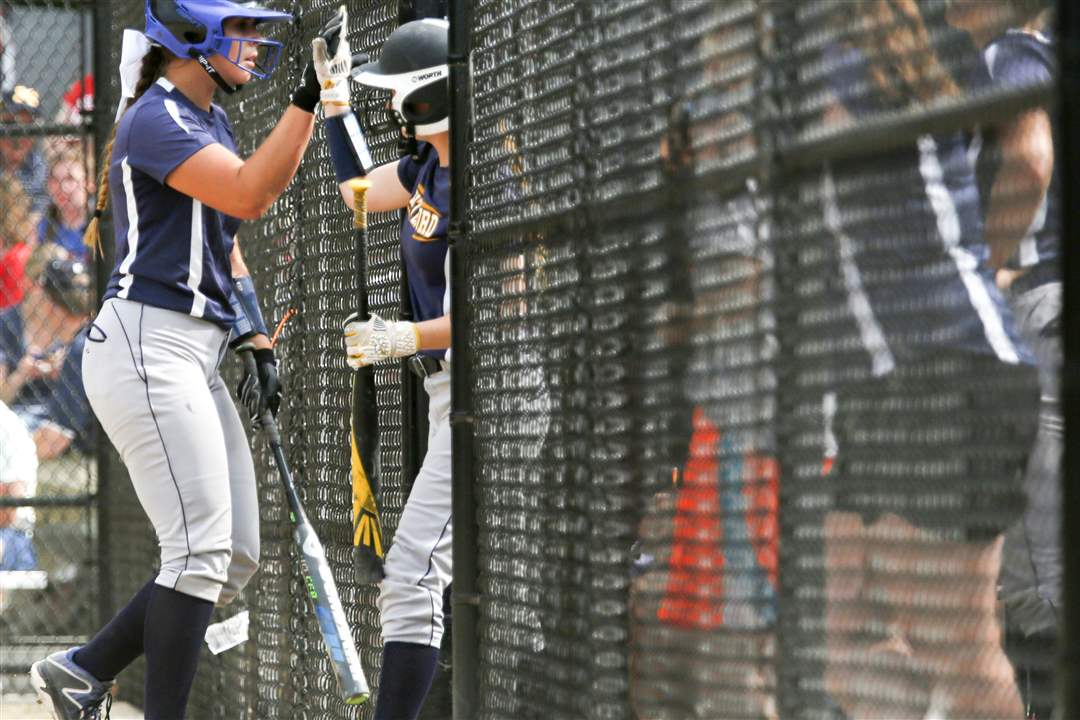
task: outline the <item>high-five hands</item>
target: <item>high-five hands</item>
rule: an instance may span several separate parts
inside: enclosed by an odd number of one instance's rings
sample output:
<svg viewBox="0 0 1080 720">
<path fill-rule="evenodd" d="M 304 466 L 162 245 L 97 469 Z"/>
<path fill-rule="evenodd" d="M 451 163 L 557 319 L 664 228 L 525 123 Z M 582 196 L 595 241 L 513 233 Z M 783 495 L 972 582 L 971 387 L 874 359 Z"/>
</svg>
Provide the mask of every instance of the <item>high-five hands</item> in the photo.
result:
<svg viewBox="0 0 1080 720">
<path fill-rule="evenodd" d="M 349 80 L 351 68 L 368 60 L 367 54 L 352 55 L 347 35 L 348 15 L 346 7 L 342 4 L 335 19 L 340 22 L 335 49 L 327 40 L 325 34 L 321 34 L 312 41 L 312 64 L 321 89 L 320 100 L 324 106 L 348 107 L 350 99 L 350 87 Z"/>
<path fill-rule="evenodd" d="M 340 80 L 347 80 L 350 68 L 368 62 L 368 56 L 362 52 L 353 56 L 347 39 L 348 13 L 343 4 L 320 29 L 312 42 L 312 59 L 306 66 L 300 85 L 292 95 L 292 103 L 305 111 L 313 113 L 320 100 L 325 104 L 349 104 L 349 84 Z"/>
</svg>

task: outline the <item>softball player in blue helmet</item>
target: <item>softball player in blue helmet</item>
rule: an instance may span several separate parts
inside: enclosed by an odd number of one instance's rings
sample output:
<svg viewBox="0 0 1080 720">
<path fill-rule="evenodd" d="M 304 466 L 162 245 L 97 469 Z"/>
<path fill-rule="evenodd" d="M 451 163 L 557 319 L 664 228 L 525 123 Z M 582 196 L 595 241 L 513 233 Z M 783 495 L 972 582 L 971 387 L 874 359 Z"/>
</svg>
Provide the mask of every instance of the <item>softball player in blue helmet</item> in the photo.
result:
<svg viewBox="0 0 1080 720">
<path fill-rule="evenodd" d="M 447 233 L 449 214 L 449 104 L 447 80 L 448 22 L 438 19 L 421 19 L 403 24 L 387 38 L 378 61 L 360 65 L 351 75 L 362 86 L 391 93 L 386 113 L 410 146 L 409 156 L 373 169 L 357 119 L 350 110 L 348 91 L 324 90 L 325 125 L 336 175 L 348 206 L 354 205 L 347 181 L 365 173 L 373 185 L 366 196 L 369 211 L 407 210 L 400 232 L 415 322 L 393 321 L 374 316 L 365 323 L 351 318 L 344 327 L 347 363 L 354 368 L 393 358 L 410 357 L 409 366 L 421 377 L 430 400 L 428 449 L 408 499 L 386 560 L 379 600 L 384 649 L 375 719 L 404 720 L 416 717 L 429 690 L 436 666 L 443 630 L 443 591 L 451 577 L 451 436 L 449 422 L 450 398 L 450 332 Z M 344 75 L 315 64 L 325 86 L 337 87 Z"/>
<path fill-rule="evenodd" d="M 31 677 L 40 699 L 58 719 L 97 717 L 117 674 L 141 654 L 146 656 L 145 713 L 152 720 L 183 717 L 207 624 L 215 604 L 231 602 L 255 572 L 260 554 L 255 474 L 243 424 L 217 370 L 229 346 L 246 340 L 256 345 L 257 375 L 245 376 L 237 392 L 251 418 L 267 406 L 276 412 L 282 390 L 255 293 L 235 240 L 242 220 L 260 218 L 290 182 L 311 137 L 320 88 L 311 64 L 274 130 L 249 159 L 238 158 L 228 116 L 213 100 L 216 89 L 233 92 L 254 78 L 266 78 L 274 69 L 282 45 L 264 37 L 263 29 L 291 19 L 291 15 L 225 0 L 147 0 L 145 36 L 127 30 L 122 68 L 137 70 L 137 77 L 122 78 L 131 91 L 104 158 L 97 215 L 104 209 L 111 188 L 117 260 L 99 314 L 88 332 L 82 359 L 84 383 L 91 406 L 128 469 L 134 489 L 155 530 L 161 549 L 160 570 L 86 646 L 56 653 L 32 665 Z M 349 53 L 340 15 L 322 28 L 314 44 L 324 53 Z M 96 223 L 90 224 L 88 239 L 96 241 Z"/>
</svg>

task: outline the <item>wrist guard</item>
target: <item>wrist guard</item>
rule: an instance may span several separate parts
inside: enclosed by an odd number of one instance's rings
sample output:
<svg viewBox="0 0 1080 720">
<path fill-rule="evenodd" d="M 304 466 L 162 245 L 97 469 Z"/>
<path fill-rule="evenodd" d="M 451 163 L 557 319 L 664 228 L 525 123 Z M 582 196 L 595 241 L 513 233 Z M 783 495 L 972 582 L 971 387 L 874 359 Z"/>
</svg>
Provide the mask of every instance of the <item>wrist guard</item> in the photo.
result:
<svg viewBox="0 0 1080 720">
<path fill-rule="evenodd" d="M 375 166 L 357 118 L 351 111 L 344 114 L 326 118 L 324 124 L 332 162 L 334 166 L 336 179 L 340 183 L 356 177 L 364 176 Z"/>
<path fill-rule="evenodd" d="M 255 288 L 251 277 L 233 278 L 233 292 L 230 302 L 236 317 L 232 329 L 233 336 L 230 342 L 231 346 L 245 339 L 257 334 L 269 335 L 268 329 L 261 313 Z"/>
</svg>

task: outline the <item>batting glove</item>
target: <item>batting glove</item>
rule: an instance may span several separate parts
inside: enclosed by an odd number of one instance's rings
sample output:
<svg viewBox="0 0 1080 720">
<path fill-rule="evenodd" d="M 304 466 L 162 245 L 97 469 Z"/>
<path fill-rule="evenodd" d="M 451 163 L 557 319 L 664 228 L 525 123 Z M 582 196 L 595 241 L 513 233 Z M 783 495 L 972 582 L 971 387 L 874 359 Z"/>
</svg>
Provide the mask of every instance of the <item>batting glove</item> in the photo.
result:
<svg viewBox="0 0 1080 720">
<path fill-rule="evenodd" d="M 291 103 L 308 112 L 313 113 L 320 100 L 322 86 L 315 70 L 313 61 L 309 61 L 302 76 L 301 85 L 293 92 Z M 343 5 L 320 29 L 315 40 L 322 40 L 325 45 L 325 55 L 337 57 L 339 49 L 339 43 L 345 38 L 347 14 Z"/>
<path fill-rule="evenodd" d="M 388 321 L 376 315 L 372 315 L 368 321 L 360 321 L 355 313 L 346 320 L 344 327 L 344 338 L 347 364 L 354 369 L 370 365 L 391 358 L 407 357 L 416 353 L 419 342 L 419 336 L 415 323 L 404 321 Z"/>
<path fill-rule="evenodd" d="M 312 64 L 321 88 L 320 99 L 324 106 L 348 107 L 350 99 L 350 87 L 349 80 L 353 57 L 347 37 L 348 15 L 346 7 L 342 5 L 339 10 L 340 27 L 338 31 L 336 52 L 331 53 L 326 38 L 322 36 L 316 37 L 312 42 Z"/>
<path fill-rule="evenodd" d="M 236 389 L 236 397 L 247 412 L 254 426 L 259 426 L 259 418 L 263 410 L 268 408 L 275 417 L 280 406 L 283 389 L 278 373 L 277 363 L 272 349 L 265 348 L 254 351 L 257 374 L 253 376 L 245 370 Z"/>
</svg>

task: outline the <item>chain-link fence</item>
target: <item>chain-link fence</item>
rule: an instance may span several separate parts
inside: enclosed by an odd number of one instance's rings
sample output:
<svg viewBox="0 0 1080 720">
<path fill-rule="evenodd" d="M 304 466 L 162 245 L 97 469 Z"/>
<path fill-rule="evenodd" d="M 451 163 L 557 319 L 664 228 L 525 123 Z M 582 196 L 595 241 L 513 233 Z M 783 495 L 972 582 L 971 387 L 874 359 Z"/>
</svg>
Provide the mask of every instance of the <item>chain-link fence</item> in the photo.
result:
<svg viewBox="0 0 1080 720">
<path fill-rule="evenodd" d="M 57 1 L 0 5 L 0 613 L 0 645 L 4 650 L 0 667 L 4 692 L 28 692 L 25 672 L 30 662 L 48 651 L 67 646 L 94 631 L 98 619 L 97 480 L 93 459 L 97 442 L 94 422 L 80 378 L 81 332 L 96 305 L 90 257 L 81 240 L 91 194 L 92 144 L 89 133 L 93 96 L 90 13 L 86 3 Z"/>
<path fill-rule="evenodd" d="M 458 248 L 468 302 L 452 311 L 466 332 L 471 415 L 480 599 L 475 668 L 476 718 L 1051 717 L 1061 592 L 1061 272 L 1061 128 L 1050 102 L 1057 82 L 1054 9 L 1040 0 L 775 0 L 472 0 L 469 20 L 472 78 L 471 134 L 457 191 L 467 193 L 467 235 Z M 318 128 L 296 180 L 269 213 L 237 235 L 272 325 L 294 309 L 278 348 L 288 393 L 280 419 L 302 499 L 325 547 L 374 692 L 382 653 L 375 587 L 355 584 L 350 571 L 349 377 L 337 335 L 357 292 L 349 213 L 340 201 L 322 131 Z M 344 707 L 306 599 L 276 473 L 260 437 L 252 437 L 260 483 L 262 565 L 241 599 L 214 619 L 248 613 L 251 639 L 221 655 L 203 657 L 188 713 L 193 718 L 368 718 L 373 709 Z M 117 460 L 102 452 L 107 605 L 119 606 L 151 576 L 158 558 L 153 533 Z M 311 35 L 338 2 L 265 3 L 296 15 L 277 74 L 225 100 L 241 155 L 253 153 L 281 114 L 306 62 Z M 397 365 L 378 368 L 384 522 L 391 542 L 419 452 L 415 386 Z M 120 29 L 142 26 L 141 2 L 94 3 L 98 59 L 98 138 L 114 114 Z M 372 217 L 368 284 L 374 311 L 393 316 L 399 308 L 398 216 Z M 352 48 L 375 53 L 399 19 L 399 3 L 350 1 Z M 88 49 L 60 64 L 72 77 L 38 71 L 41 114 L 25 113 L 37 127 L 50 122 Z M 83 558 L 95 542 L 93 515 L 56 520 Z M 33 35 L 18 24 L 60 3 L 5 8 L 3 43 Z M 74 510 L 38 508 L 35 544 L 52 589 L 62 570 L 45 567 L 44 518 Z M 121 676 L 121 697 L 139 704 L 143 674 L 139 663 Z M 29 39 L 3 55 L 4 79 L 28 62 Z M 398 157 L 394 136 L 368 137 L 377 163 Z M 71 266 L 72 257 L 49 256 L 40 286 L 47 295 L 49 268 Z M 51 634 L 86 634 L 86 611 L 63 605 L 81 625 Z M 22 117 L 4 118 L 2 143 Z"/>
</svg>

